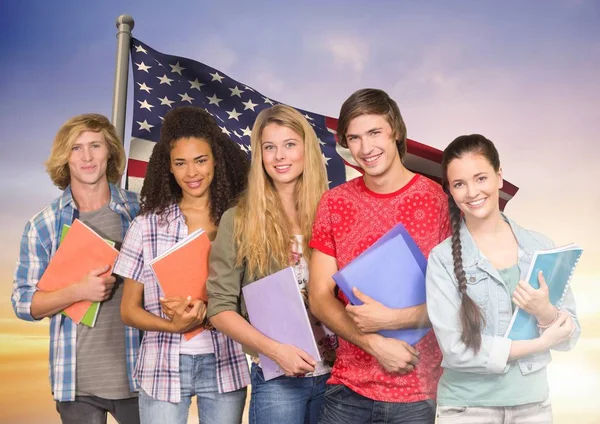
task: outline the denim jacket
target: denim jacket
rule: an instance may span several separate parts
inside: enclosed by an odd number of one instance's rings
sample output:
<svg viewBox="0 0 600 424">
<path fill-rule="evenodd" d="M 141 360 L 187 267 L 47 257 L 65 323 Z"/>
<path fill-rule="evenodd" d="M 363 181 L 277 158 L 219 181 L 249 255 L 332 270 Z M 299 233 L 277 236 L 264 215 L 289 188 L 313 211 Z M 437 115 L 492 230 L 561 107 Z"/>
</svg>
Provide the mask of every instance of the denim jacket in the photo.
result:
<svg viewBox="0 0 600 424">
<path fill-rule="evenodd" d="M 428 313 L 443 355 L 442 367 L 458 371 L 481 374 L 505 374 L 509 368 L 508 358 L 512 340 L 504 337 L 512 316 L 512 295 L 498 272 L 479 250 L 463 220 L 460 231 L 463 265 L 467 282 L 467 293 L 480 307 L 485 317 L 485 325 L 482 331 L 482 342 L 480 351 L 476 354 L 461 341 L 462 332 L 459 315 L 461 303 L 457 280 L 454 274 L 451 237 L 447 239 L 432 250 L 429 256 L 426 280 L 427 302 Z M 525 279 L 533 254 L 537 250 L 552 248 L 554 243 L 541 234 L 523 229 L 507 217 L 502 215 L 513 231 L 518 244 L 518 263 L 521 281 Z M 569 339 L 552 348 L 556 350 L 569 350 L 573 348 L 582 331 L 576 316 L 575 301 L 570 288 L 564 298 L 561 308 L 572 315 L 577 327 Z M 551 360 L 550 351 L 545 351 L 515 360 L 524 375 L 535 372 L 546 366 Z"/>
</svg>

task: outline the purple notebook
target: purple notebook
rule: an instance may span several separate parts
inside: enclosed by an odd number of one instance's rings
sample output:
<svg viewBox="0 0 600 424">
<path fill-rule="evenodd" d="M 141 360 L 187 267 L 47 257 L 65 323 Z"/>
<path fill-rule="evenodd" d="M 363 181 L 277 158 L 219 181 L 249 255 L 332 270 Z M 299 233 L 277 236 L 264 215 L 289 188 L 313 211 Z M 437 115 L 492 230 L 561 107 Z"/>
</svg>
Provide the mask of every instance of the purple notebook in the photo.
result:
<svg viewBox="0 0 600 424">
<path fill-rule="evenodd" d="M 403 225 L 399 223 L 395 226 L 370 247 L 336 273 L 333 277 L 336 283 L 352 304 L 357 305 L 363 304 L 353 295 L 352 288 L 354 287 L 386 306 L 392 308 L 405 308 L 425 303 L 425 277 L 427 261 L 416 244 Z M 412 345 L 419 341 L 431 328 L 420 328 L 418 329 L 390 330 L 382 330 L 378 334 L 403 340 Z"/>
<path fill-rule="evenodd" d="M 303 300 L 293 268 L 289 267 L 265 277 L 242 288 L 244 298 L 250 321 L 253 326 L 267 336 L 281 343 L 293 345 L 303 350 L 310 355 L 317 361 L 321 360 L 306 308 Z M 259 354 L 261 365 L 265 380 L 269 380 L 281 376 L 283 372 L 276 363 L 263 355 Z"/>
</svg>

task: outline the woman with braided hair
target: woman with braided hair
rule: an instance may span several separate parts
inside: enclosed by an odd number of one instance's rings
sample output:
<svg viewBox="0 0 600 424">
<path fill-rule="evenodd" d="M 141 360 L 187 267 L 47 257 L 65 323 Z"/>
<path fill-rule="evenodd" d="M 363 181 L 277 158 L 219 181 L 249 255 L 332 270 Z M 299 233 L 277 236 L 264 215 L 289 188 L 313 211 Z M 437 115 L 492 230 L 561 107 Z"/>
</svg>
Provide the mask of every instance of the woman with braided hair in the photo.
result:
<svg viewBox="0 0 600 424">
<path fill-rule="evenodd" d="M 121 316 L 126 325 L 145 331 L 134 375 L 139 386 L 140 419 L 142 424 L 166 423 L 183 424 L 188 422 L 188 415 L 192 397 L 196 395 L 200 423 L 237 424 L 241 422 L 246 396 L 246 388 L 250 380 L 248 365 L 240 345 L 221 333 L 206 326 L 206 305 L 200 300 L 177 298 L 162 299 L 157 279 L 150 267 L 150 262 L 189 234 L 201 228 L 205 230 L 210 240 L 214 239 L 223 214 L 247 185 L 248 160 L 238 146 L 222 133 L 214 119 L 203 110 L 193 107 L 180 107 L 172 110 L 165 115 L 160 137 L 153 150 L 141 193 L 141 212 L 131 225 L 126 235 L 114 271 L 126 279 L 121 307 Z M 187 341 L 181 334 L 203 325 L 206 330 Z"/>
<path fill-rule="evenodd" d="M 569 289 L 559 310 L 550 303 L 547 286 L 541 273 L 538 277 L 540 289 L 533 289 L 524 279 L 535 251 L 553 247 L 552 242 L 541 234 L 522 228 L 499 210 L 499 194 L 503 183 L 499 155 L 493 143 L 481 135 L 458 136 L 444 151 L 442 162 L 442 184 L 448 196 L 452 235 L 430 252 L 427 271 L 427 310 L 443 354 L 443 373 L 438 386 L 438 423 L 552 423 L 546 367 L 551 360 L 550 349 L 569 350 L 575 345 L 580 333 L 573 295 Z M 537 318 L 540 336 L 532 340 L 512 341 L 504 336 L 516 306 Z"/>
</svg>

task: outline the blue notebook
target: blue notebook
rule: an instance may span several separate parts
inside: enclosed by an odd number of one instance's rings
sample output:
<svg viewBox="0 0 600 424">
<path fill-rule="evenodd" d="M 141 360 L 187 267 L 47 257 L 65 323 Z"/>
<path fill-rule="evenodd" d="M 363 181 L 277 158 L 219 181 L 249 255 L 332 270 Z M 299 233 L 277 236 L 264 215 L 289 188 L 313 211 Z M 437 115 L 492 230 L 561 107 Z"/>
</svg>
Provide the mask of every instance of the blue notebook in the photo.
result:
<svg viewBox="0 0 600 424">
<path fill-rule="evenodd" d="M 352 304 L 359 305 L 363 303 L 353 295 L 352 288 L 354 287 L 388 307 L 397 309 L 415 306 L 425 303 L 426 299 L 425 280 L 427 261 L 414 241 L 402 224 L 397 224 L 376 242 L 333 276 L 336 283 Z M 403 340 L 412 345 L 417 342 L 429 332 L 431 328 L 419 328 L 421 329 L 383 330 L 379 332 L 382 336 Z"/>
<path fill-rule="evenodd" d="M 541 270 L 549 288 L 549 297 L 551 304 L 559 308 L 567 291 L 575 268 L 584 249 L 574 244 L 571 244 L 552 249 L 537 251 L 534 254 L 525 280 L 533 287 L 539 289 L 538 275 Z M 504 336 L 514 340 L 528 340 L 537 338 L 540 334 L 537 324 L 536 318 L 517 307 L 507 330 Z"/>
</svg>

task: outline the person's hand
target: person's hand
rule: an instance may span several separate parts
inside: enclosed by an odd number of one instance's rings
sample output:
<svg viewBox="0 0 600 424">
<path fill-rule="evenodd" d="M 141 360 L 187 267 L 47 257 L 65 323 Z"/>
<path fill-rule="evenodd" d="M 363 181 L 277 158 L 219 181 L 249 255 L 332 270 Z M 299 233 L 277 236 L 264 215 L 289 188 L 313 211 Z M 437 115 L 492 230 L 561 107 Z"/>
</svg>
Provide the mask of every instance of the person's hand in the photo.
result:
<svg viewBox="0 0 600 424">
<path fill-rule="evenodd" d="M 177 296 L 172 297 L 168 297 L 166 298 L 160 297 L 159 300 L 163 314 L 169 319 L 172 319 L 175 313 L 175 311 L 183 302 L 189 307 L 191 307 L 191 297 L 186 298 Z"/>
<path fill-rule="evenodd" d="M 92 270 L 85 275 L 81 281 L 77 283 L 77 290 L 79 291 L 79 295 L 82 299 L 97 302 L 101 302 L 107 300 L 111 296 L 116 280 L 115 276 L 111 275 L 102 277 L 101 275 L 109 271 L 111 265 L 106 265 L 106 266 Z"/>
<path fill-rule="evenodd" d="M 369 336 L 370 338 L 370 347 L 372 351 L 372 355 L 376 358 L 379 364 L 388 372 L 397 373 L 402 375 L 413 371 L 419 360 L 419 354 L 415 348 L 404 341 L 392 338 L 386 338 L 377 334 L 373 334 Z"/>
<path fill-rule="evenodd" d="M 513 293 L 512 301 L 518 307 L 536 318 L 540 325 L 549 325 L 556 317 L 556 311 L 550 302 L 549 297 L 549 289 L 543 276 L 541 270 L 538 275 L 538 280 L 540 285 L 539 289 L 533 288 L 528 282 L 521 280 L 517 285 Z"/>
<path fill-rule="evenodd" d="M 316 362 L 313 357 L 301 349 L 289 344 L 283 344 L 279 343 L 272 358 L 282 370 L 286 376 L 299 376 L 314 371 L 315 369 Z"/>
<path fill-rule="evenodd" d="M 394 311 L 355 288 L 353 288 L 353 294 L 364 304 L 360 305 L 356 305 L 349 304 L 345 307 L 348 314 L 360 331 L 364 333 L 373 333 L 386 328 L 393 320 Z"/>
<path fill-rule="evenodd" d="M 174 333 L 184 333 L 193 329 L 201 325 L 206 317 L 206 306 L 204 302 L 199 300 L 193 301 L 188 297 L 189 302 L 184 302 L 182 303 L 174 309 L 174 313 L 171 319 L 171 328 Z"/>
<path fill-rule="evenodd" d="M 567 340 L 568 340 L 575 330 L 576 329 L 576 325 L 571 315 L 565 311 L 559 311 L 559 315 L 555 322 L 551 326 L 544 330 L 540 338 L 548 349 Z"/>
</svg>

